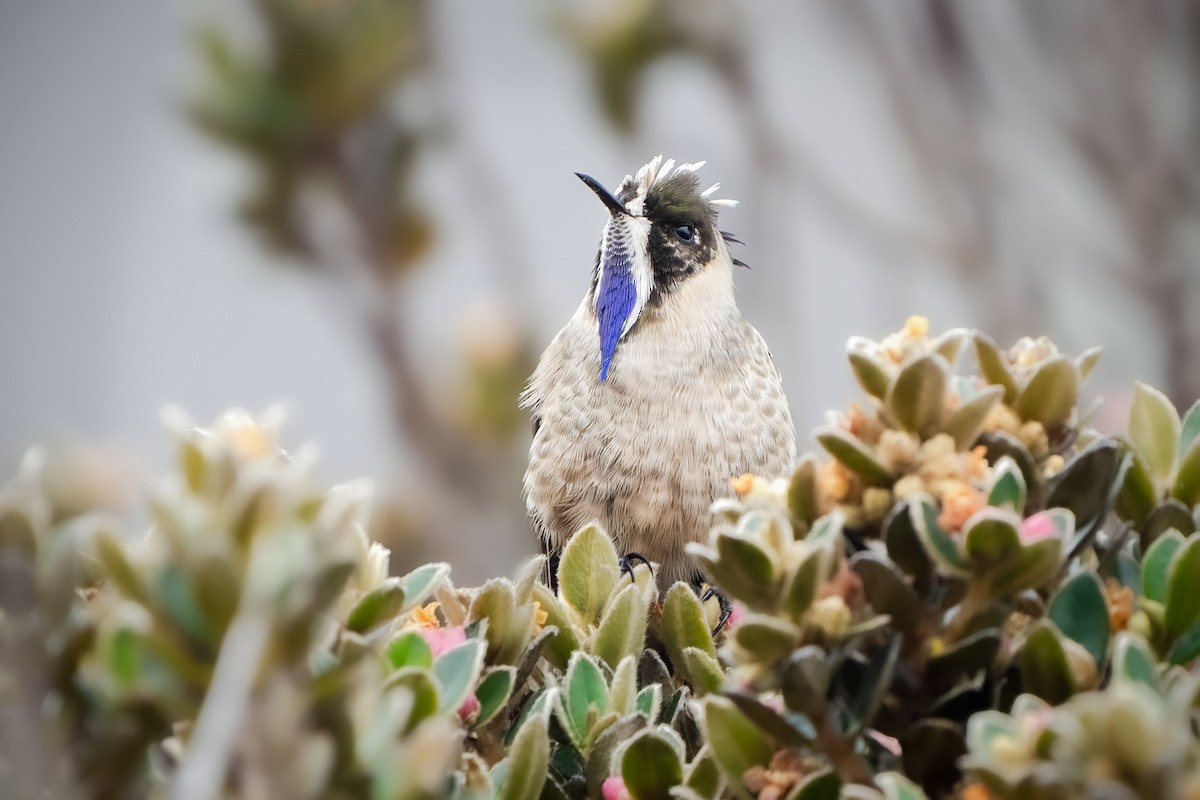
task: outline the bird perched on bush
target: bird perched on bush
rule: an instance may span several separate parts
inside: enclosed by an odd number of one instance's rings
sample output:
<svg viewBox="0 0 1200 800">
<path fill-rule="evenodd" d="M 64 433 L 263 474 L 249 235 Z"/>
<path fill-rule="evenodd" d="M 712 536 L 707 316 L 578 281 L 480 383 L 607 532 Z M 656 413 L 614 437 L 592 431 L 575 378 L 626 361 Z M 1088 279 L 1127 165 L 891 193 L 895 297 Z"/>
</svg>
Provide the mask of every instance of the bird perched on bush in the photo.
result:
<svg viewBox="0 0 1200 800">
<path fill-rule="evenodd" d="M 597 520 L 629 558 L 645 558 L 659 565 L 659 576 L 667 582 L 696 579 L 696 569 L 684 552 L 686 543 L 707 539 L 712 501 L 730 493 L 730 479 L 748 472 L 766 476 L 788 475 L 796 458 L 794 429 L 778 372 L 762 336 L 741 314 L 734 297 L 733 267 L 742 263 L 732 258 L 727 245 L 738 240 L 717 228 L 718 208 L 736 203 L 712 198 L 718 184 L 701 192 L 697 171 L 704 162 L 678 165 L 659 156 L 622 181 L 614 195 L 589 176 L 578 174 L 610 211 L 584 300 L 543 354 L 520 403 L 532 411 L 534 435 L 524 484 L 528 509 L 551 565 L 574 532 Z"/>
</svg>

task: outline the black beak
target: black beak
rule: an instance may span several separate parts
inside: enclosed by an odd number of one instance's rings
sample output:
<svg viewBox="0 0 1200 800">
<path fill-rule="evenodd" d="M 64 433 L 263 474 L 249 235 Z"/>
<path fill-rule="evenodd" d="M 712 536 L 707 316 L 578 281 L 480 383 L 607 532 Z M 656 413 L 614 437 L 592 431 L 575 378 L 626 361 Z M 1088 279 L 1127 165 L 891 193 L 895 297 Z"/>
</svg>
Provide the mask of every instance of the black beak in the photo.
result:
<svg viewBox="0 0 1200 800">
<path fill-rule="evenodd" d="M 629 215 L 628 211 L 620 201 L 616 197 L 597 181 L 589 176 L 579 173 L 575 173 L 588 187 L 592 189 L 610 211 L 613 215 L 618 213 L 622 214 Z"/>
</svg>

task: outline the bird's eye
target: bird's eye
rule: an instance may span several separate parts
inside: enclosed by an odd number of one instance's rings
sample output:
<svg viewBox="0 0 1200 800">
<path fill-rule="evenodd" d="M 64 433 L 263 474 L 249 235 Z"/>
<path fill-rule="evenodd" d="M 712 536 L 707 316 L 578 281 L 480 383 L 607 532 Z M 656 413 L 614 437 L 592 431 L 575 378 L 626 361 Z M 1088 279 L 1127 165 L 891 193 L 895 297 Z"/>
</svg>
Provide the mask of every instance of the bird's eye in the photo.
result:
<svg viewBox="0 0 1200 800">
<path fill-rule="evenodd" d="M 676 228 L 676 235 L 682 240 L 686 242 L 692 241 L 694 237 L 694 229 L 689 225 L 681 225 Z"/>
</svg>

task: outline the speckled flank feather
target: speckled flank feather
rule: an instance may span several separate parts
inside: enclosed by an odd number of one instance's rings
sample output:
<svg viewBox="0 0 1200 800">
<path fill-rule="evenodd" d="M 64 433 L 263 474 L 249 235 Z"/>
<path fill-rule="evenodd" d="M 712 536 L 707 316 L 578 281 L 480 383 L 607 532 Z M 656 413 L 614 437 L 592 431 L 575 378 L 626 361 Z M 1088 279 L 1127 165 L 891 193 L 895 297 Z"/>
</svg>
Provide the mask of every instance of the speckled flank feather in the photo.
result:
<svg viewBox="0 0 1200 800">
<path fill-rule="evenodd" d="M 537 424 L 525 484 L 528 509 L 549 552 L 557 552 L 574 532 L 595 519 L 602 523 L 624 552 L 636 552 L 661 565 L 660 580 L 691 579 L 695 569 L 683 551 L 687 542 L 704 540 L 711 524 L 710 503 L 729 492 L 729 479 L 748 471 L 771 477 L 788 475 L 795 463 L 795 437 L 786 399 L 764 340 L 739 312 L 734 299 L 731 258 L 723 240 L 716 243 L 716 256 L 656 306 L 647 307 L 615 353 L 605 382 L 597 382 L 601 356 L 597 318 L 590 294 L 544 353 L 521 403 L 532 410 Z"/>
</svg>

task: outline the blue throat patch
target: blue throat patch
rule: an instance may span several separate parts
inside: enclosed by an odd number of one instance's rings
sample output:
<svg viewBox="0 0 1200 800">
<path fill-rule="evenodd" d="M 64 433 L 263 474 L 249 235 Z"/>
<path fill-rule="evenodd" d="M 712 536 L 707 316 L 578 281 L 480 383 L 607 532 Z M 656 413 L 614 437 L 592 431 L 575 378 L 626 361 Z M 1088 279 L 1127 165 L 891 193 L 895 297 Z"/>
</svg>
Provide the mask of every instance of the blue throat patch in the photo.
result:
<svg viewBox="0 0 1200 800">
<path fill-rule="evenodd" d="M 612 246 L 606 251 L 597 297 L 596 307 L 599 324 L 599 336 L 601 355 L 600 382 L 604 382 L 614 353 L 626 321 L 636 304 L 636 289 L 631 258 L 623 242 L 609 242 Z"/>
</svg>

